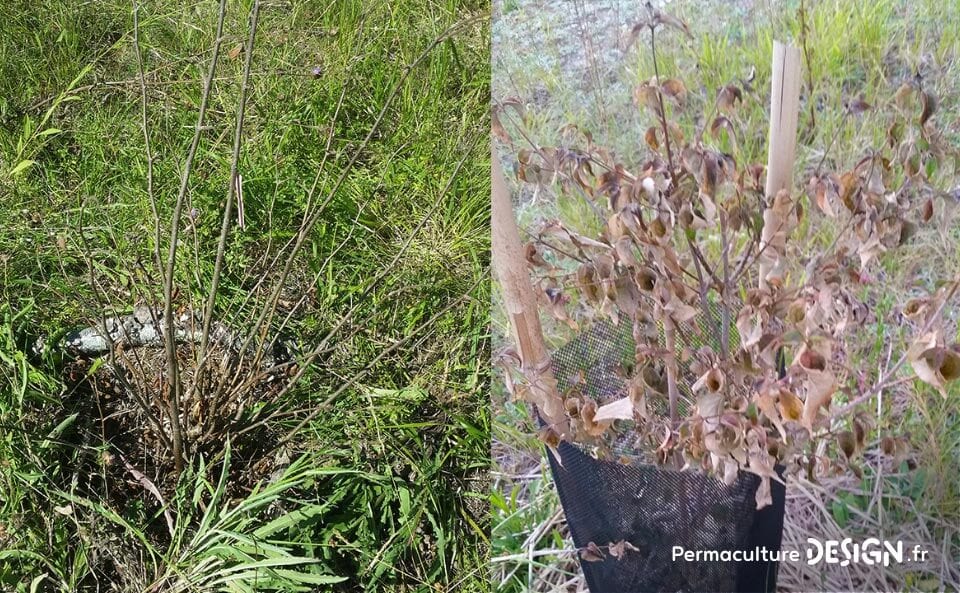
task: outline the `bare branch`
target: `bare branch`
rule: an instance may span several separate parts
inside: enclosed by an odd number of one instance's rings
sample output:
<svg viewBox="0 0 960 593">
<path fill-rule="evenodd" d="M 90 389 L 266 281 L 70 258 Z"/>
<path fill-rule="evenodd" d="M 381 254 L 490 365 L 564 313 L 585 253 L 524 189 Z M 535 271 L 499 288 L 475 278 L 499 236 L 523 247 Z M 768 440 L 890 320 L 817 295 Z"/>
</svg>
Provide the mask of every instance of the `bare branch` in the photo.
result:
<svg viewBox="0 0 960 593">
<path fill-rule="evenodd" d="M 223 37 L 223 28 L 226 10 L 226 0 L 220 0 L 217 27 L 208 73 L 205 78 L 198 115 L 192 140 L 181 175 L 181 181 L 171 221 L 170 241 L 164 276 L 164 310 L 163 315 L 165 330 L 167 365 L 167 379 L 170 397 L 168 402 L 175 461 L 175 469 L 178 474 L 182 471 L 184 457 L 183 431 L 180 425 L 180 395 L 181 387 L 173 327 L 173 282 L 178 246 L 180 220 L 188 189 L 193 164 L 204 128 L 204 122 Z"/>
<path fill-rule="evenodd" d="M 251 66 L 253 60 L 254 46 L 259 17 L 260 0 L 255 0 L 251 12 L 249 34 L 245 49 L 245 61 L 238 108 L 226 202 L 221 221 L 221 231 L 218 241 L 213 274 L 202 319 L 203 324 L 199 351 L 201 359 L 205 359 L 217 295 L 219 288 L 227 242 L 229 237 L 231 225 L 232 206 L 238 190 L 238 167 L 241 149 L 245 111 L 249 85 Z M 203 384 L 203 367 L 197 369 L 197 379 L 194 383 L 192 389 Z"/>
</svg>

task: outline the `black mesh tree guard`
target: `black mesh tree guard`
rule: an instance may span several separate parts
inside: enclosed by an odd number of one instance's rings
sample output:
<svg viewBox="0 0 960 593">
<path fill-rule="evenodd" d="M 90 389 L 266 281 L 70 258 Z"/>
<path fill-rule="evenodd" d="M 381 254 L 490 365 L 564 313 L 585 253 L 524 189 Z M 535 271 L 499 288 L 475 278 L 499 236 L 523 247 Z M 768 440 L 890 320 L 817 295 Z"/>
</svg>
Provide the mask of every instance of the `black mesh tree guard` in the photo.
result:
<svg viewBox="0 0 960 593">
<path fill-rule="evenodd" d="M 564 441 L 558 448 L 562 462 L 548 451 L 548 459 L 574 543 L 581 552 L 581 566 L 591 593 L 704 592 L 774 592 L 778 563 L 767 560 L 742 561 L 674 560 L 674 546 L 690 551 L 743 552 L 750 555 L 761 549 L 773 554 L 780 550 L 786 490 L 783 485 L 772 481 L 772 504 L 757 511 L 755 495 L 761 479 L 743 471 L 730 487 L 714 477 L 691 471 L 683 472 L 640 462 L 606 461 L 591 456 L 581 447 Z M 616 369 L 635 352 L 629 324 L 621 323 L 619 328 L 602 321 L 581 334 L 553 354 L 553 366 L 561 391 L 569 388 L 576 376 L 585 379 L 581 385 L 600 403 L 622 396 L 627 382 Z M 582 552 L 591 543 L 601 547 L 624 540 L 636 548 L 617 558 L 607 553 L 600 561 L 585 561 Z M 698 332 L 678 337 L 686 343 L 705 343 L 702 336 L 715 334 Z M 689 394 L 689 369 L 681 367 L 681 390 Z"/>
</svg>

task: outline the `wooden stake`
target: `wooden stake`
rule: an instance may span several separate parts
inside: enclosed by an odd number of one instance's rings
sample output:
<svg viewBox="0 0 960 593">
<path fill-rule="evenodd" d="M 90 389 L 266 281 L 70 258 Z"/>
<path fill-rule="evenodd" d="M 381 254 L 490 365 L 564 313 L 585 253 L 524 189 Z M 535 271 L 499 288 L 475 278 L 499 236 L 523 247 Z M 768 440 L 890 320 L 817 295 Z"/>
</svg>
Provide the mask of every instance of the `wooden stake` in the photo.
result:
<svg viewBox="0 0 960 593">
<path fill-rule="evenodd" d="M 496 153 L 491 150 L 492 174 L 492 205 L 491 212 L 493 271 L 500 285 L 502 298 L 511 324 L 514 340 L 520 355 L 523 372 L 530 383 L 531 399 L 538 409 L 542 418 L 563 438 L 568 437 L 569 429 L 562 399 L 558 393 L 549 355 L 543 338 L 536 295 L 529 276 L 529 272 L 511 203 L 509 192 Z"/>
<path fill-rule="evenodd" d="M 801 54 L 798 48 L 775 41 L 773 52 L 770 120 L 767 171 L 765 191 L 767 197 L 772 198 L 782 189 L 791 190 L 792 174 L 795 157 L 796 138 L 799 108 L 799 95 L 801 84 Z"/>
<path fill-rule="evenodd" d="M 769 204 L 768 208 L 772 208 L 777 195 L 782 189 L 791 192 L 799 108 L 799 95 L 801 83 L 801 56 L 798 48 L 775 41 L 773 51 L 770 119 L 767 171 L 765 191 Z M 766 278 L 776 260 L 770 256 L 773 252 L 782 253 L 788 228 L 783 228 L 787 220 L 778 216 L 765 215 L 760 249 L 770 251 L 767 257 L 761 257 L 759 264 L 759 288 L 767 287 Z M 768 228 L 769 223 L 775 224 L 777 228 Z"/>
</svg>

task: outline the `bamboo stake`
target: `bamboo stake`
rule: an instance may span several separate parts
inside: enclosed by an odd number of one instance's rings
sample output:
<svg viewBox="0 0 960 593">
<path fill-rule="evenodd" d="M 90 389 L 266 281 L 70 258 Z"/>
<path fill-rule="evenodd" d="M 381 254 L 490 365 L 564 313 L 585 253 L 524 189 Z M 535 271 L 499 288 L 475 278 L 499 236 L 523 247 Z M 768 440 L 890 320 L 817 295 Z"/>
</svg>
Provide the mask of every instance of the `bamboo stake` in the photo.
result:
<svg viewBox="0 0 960 593">
<path fill-rule="evenodd" d="M 779 192 L 783 190 L 790 192 L 792 185 L 792 176 L 795 154 L 801 80 L 800 49 L 775 40 L 773 51 L 771 93 L 770 123 L 768 145 L 767 175 L 765 191 L 772 210 Z M 782 254 L 785 246 L 786 235 L 789 230 L 784 217 L 765 214 L 760 249 L 768 252 L 766 257 L 761 257 L 759 265 L 759 288 L 767 287 L 766 277 L 775 264 L 774 254 Z"/>
<path fill-rule="evenodd" d="M 768 198 L 773 198 L 780 189 L 790 189 L 792 181 L 792 173 L 795 156 L 796 138 L 799 108 L 799 95 L 801 84 L 801 58 L 799 49 L 776 41 L 773 52 L 770 125 L 769 134 L 767 175 L 765 191 Z"/>
<path fill-rule="evenodd" d="M 491 214 L 493 271 L 500 284 L 502 298 L 509 317 L 515 343 L 519 352 L 523 371 L 530 384 L 530 398 L 537 407 L 542 418 L 563 438 L 570 436 L 565 412 L 552 370 L 550 357 L 544 341 L 539 316 L 537 300 L 529 273 L 509 194 L 496 153 L 491 150 L 492 174 L 492 203 Z"/>
</svg>

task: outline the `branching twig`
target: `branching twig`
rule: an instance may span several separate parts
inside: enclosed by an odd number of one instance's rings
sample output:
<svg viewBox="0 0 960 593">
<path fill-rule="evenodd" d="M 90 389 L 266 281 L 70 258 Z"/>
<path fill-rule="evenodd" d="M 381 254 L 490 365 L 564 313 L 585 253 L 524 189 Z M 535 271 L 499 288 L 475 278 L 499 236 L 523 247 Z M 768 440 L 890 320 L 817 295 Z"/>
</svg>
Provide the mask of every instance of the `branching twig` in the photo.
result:
<svg viewBox="0 0 960 593">
<path fill-rule="evenodd" d="M 726 215 L 724 210 L 719 211 L 721 234 L 721 243 L 722 281 L 720 297 L 721 301 L 721 329 L 720 334 L 721 356 L 722 360 L 727 360 L 729 356 L 730 314 L 728 303 L 728 297 L 732 287 L 730 283 L 731 279 L 729 265 L 729 240 Z"/>
<path fill-rule="evenodd" d="M 155 264 L 159 272 L 163 274 L 161 253 L 160 251 L 161 235 L 160 216 L 153 185 L 153 169 L 154 159 L 150 139 L 148 116 L 148 99 L 145 75 L 139 36 L 139 14 L 140 4 L 135 0 L 133 10 L 133 40 L 136 57 L 142 99 L 141 104 L 141 124 L 144 137 L 145 153 L 147 164 L 147 192 L 154 221 L 154 252 Z"/>
<path fill-rule="evenodd" d="M 453 35 L 460 29 L 475 19 L 469 19 L 451 26 L 435 38 L 411 63 L 404 67 L 400 76 L 385 100 L 368 133 L 346 163 L 322 202 L 311 212 L 305 213 L 304 221 L 295 238 L 291 239 L 289 251 L 283 250 L 291 254 L 298 252 L 311 235 L 312 230 L 321 217 L 326 208 L 336 195 L 352 170 L 354 165 L 381 127 L 391 106 L 414 70 L 425 60 L 439 44 Z M 261 328 L 268 327 L 276 309 L 276 305 L 285 282 L 291 271 L 294 258 L 288 257 L 280 274 L 272 293 L 264 305 L 257 319 L 253 324 L 253 328 Z M 244 352 L 249 346 L 257 330 L 251 329 L 240 348 Z M 312 199 L 312 189 L 307 199 Z"/>
<path fill-rule="evenodd" d="M 221 231 L 218 241 L 213 274 L 207 300 L 203 314 L 203 324 L 199 351 L 201 359 L 205 358 L 214 311 L 223 265 L 224 258 L 231 225 L 232 205 L 238 190 L 238 168 L 242 142 L 245 111 L 252 62 L 259 15 L 260 0 L 255 0 L 251 11 L 249 35 L 245 49 L 244 73 L 240 89 L 240 94 L 234 138 L 229 181 L 226 202 L 221 221 Z M 197 376 L 192 389 L 203 384 L 203 369 L 198 367 Z"/>
<path fill-rule="evenodd" d="M 807 24 L 807 14 L 804 0 L 800 0 L 800 8 L 801 26 L 800 33 L 801 43 L 807 67 L 808 99 L 810 118 L 810 132 L 812 133 L 816 126 L 815 116 L 816 106 L 814 99 L 814 85 L 812 71 L 812 63 L 807 42 L 807 37 L 809 33 L 809 28 Z"/>
<path fill-rule="evenodd" d="M 831 414 L 831 417 L 843 416 L 887 387 L 893 377 L 908 360 L 909 352 L 905 352 L 897 361 L 872 387 L 862 394 L 849 402 L 841 408 Z M 940 317 L 948 302 L 952 300 L 960 287 L 960 275 L 952 279 L 952 284 L 935 311 L 929 316 L 925 324 L 917 334 L 921 336 L 927 334 Z"/>
<path fill-rule="evenodd" d="M 675 173 L 672 155 L 669 131 L 666 118 L 664 102 L 661 90 L 661 86 L 655 42 L 655 25 L 649 25 L 651 50 L 656 82 L 656 88 L 659 106 L 659 115 L 664 135 L 665 147 L 667 154 L 670 171 L 671 180 L 675 182 L 674 175 Z"/>
<path fill-rule="evenodd" d="M 194 133 L 181 176 L 181 181 L 171 221 L 170 241 L 164 276 L 164 310 L 163 314 L 165 345 L 167 361 L 167 380 L 169 391 L 169 409 L 171 424 L 171 435 L 174 448 L 175 469 L 178 474 L 182 471 L 184 458 L 183 443 L 183 432 L 180 425 L 180 395 L 181 387 L 174 335 L 173 310 L 173 282 L 179 238 L 179 224 L 188 189 L 193 164 L 204 128 L 204 122 L 223 37 L 223 28 L 226 11 L 226 0 L 220 0 L 217 26 L 210 65 L 204 83 L 198 115 Z"/>
<path fill-rule="evenodd" d="M 817 165 L 815 169 L 815 175 L 819 175 L 819 174 L 826 159 L 835 142 L 843 128 L 847 118 L 850 112 L 849 109 L 845 109 L 840 123 L 837 127 L 832 137 L 828 146 Z"/>
</svg>

